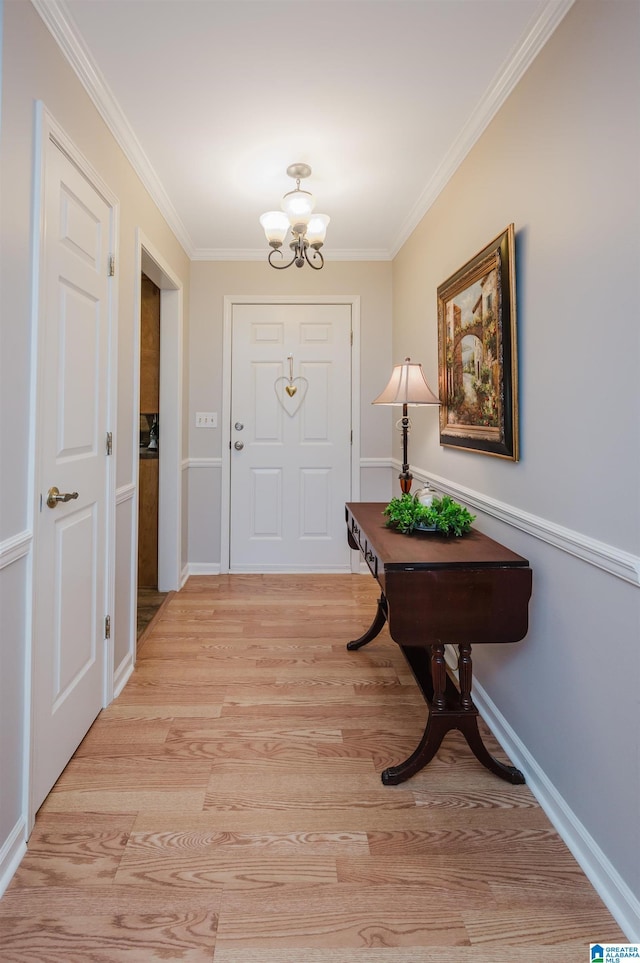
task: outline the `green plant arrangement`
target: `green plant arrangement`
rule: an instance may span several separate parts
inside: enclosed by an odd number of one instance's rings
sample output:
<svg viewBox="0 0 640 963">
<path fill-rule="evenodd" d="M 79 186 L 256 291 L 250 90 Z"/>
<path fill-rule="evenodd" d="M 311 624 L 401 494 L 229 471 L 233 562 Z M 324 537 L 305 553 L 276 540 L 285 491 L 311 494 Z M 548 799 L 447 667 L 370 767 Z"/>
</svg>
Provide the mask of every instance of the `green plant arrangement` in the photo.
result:
<svg viewBox="0 0 640 963">
<path fill-rule="evenodd" d="M 393 498 L 382 512 L 387 518 L 387 525 L 405 534 L 412 534 L 414 530 L 434 530 L 447 535 L 461 536 L 469 531 L 476 516 L 470 514 L 466 508 L 453 500 L 450 496 L 434 497 L 430 506 L 423 505 L 409 493 L 405 493 L 401 497 Z"/>
</svg>

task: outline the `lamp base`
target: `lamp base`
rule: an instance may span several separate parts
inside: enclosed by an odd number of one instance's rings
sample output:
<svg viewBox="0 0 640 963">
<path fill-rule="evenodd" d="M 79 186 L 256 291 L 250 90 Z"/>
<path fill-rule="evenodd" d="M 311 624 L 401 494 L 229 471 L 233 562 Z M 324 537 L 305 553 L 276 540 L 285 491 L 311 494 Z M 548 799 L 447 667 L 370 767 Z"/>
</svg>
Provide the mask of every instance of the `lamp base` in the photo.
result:
<svg viewBox="0 0 640 963">
<path fill-rule="evenodd" d="M 403 470 L 398 477 L 399 477 L 400 485 L 402 493 L 406 494 L 410 493 L 413 477 L 409 470 L 408 471 L 408 466 L 403 466 Z"/>
</svg>

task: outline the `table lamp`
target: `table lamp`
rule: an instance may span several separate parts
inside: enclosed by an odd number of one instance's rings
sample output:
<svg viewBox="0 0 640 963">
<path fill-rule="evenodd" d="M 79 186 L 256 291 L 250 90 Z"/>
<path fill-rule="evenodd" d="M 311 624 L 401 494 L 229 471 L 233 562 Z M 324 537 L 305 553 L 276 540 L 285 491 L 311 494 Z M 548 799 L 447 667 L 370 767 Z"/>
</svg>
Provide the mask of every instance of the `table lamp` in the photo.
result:
<svg viewBox="0 0 640 963">
<path fill-rule="evenodd" d="M 395 424 L 402 432 L 403 454 L 403 461 L 402 470 L 399 477 L 402 494 L 410 492 L 413 477 L 409 470 L 408 455 L 408 433 L 411 426 L 408 411 L 408 405 L 440 405 L 439 399 L 432 391 L 426 381 L 421 363 L 412 363 L 408 356 L 403 363 L 394 366 L 389 382 L 380 395 L 371 404 L 402 406 L 402 418 Z"/>
</svg>

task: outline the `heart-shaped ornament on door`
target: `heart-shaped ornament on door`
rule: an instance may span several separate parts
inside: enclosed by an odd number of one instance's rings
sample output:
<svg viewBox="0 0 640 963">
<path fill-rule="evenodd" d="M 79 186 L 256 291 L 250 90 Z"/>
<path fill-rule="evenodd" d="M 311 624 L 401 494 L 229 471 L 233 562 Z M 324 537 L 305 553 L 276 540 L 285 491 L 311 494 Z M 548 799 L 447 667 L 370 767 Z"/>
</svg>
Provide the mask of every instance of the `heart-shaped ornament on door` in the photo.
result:
<svg viewBox="0 0 640 963">
<path fill-rule="evenodd" d="M 274 382 L 274 389 L 279 402 L 284 411 L 292 418 L 299 410 L 306 396 L 308 389 L 308 381 L 305 377 L 301 376 L 292 379 L 282 376 Z M 295 403 L 292 406 L 281 390 L 283 384 L 287 397 L 292 399 L 300 387 L 300 395 Z"/>
</svg>

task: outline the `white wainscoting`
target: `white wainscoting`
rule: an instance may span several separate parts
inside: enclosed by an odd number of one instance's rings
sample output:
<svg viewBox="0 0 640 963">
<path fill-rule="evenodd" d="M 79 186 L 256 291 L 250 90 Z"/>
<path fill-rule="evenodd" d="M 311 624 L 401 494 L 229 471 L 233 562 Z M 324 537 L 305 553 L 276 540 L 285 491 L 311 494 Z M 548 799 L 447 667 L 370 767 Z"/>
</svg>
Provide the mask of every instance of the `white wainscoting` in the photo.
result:
<svg viewBox="0 0 640 963">
<path fill-rule="evenodd" d="M 220 508 L 219 510 L 220 487 L 219 479 L 204 483 L 208 495 L 204 496 L 201 488 L 197 486 L 193 472 L 202 470 L 219 472 L 222 467 L 222 457 L 193 457 L 184 460 L 182 464 L 183 471 L 189 471 L 187 487 L 189 492 L 189 523 L 191 527 L 194 518 L 201 519 L 203 525 L 211 531 L 211 543 L 214 544 L 214 534 L 219 524 Z M 220 560 L 194 561 L 188 559 L 181 572 L 181 586 L 185 583 L 188 577 L 198 575 L 219 575 L 221 568 Z M 220 555 L 220 545 L 218 536 L 213 554 Z"/>
<path fill-rule="evenodd" d="M 16 824 L 0 849 L 0 899 L 4 893 L 16 872 L 21 861 L 27 850 L 26 820 L 22 816 Z"/>
<path fill-rule="evenodd" d="M 483 718 L 513 763 L 524 772 L 529 787 L 609 910 L 631 941 L 640 937 L 640 901 L 625 882 L 611 862 L 540 766 L 480 683 L 474 679 L 473 698 Z M 434 487 L 524 533 L 542 541 L 615 577 L 636 586 L 640 586 L 640 558 L 608 544 L 601 542 L 441 477 L 411 466 L 415 481 L 422 484 L 429 482 Z M 446 656 L 448 664 L 455 669 L 457 662 L 457 653 L 453 646 L 447 646 Z M 390 468 L 401 471 L 401 463 L 390 458 Z"/>
<path fill-rule="evenodd" d="M 137 510 L 136 487 L 134 483 L 129 483 L 117 488 L 115 496 L 116 508 L 115 610 L 112 616 L 113 672 L 112 690 L 114 699 L 121 693 L 134 668 L 136 639 L 135 608 L 135 579 L 134 574 L 137 570 Z"/>
<path fill-rule="evenodd" d="M 477 508 L 487 514 L 527 534 L 546 542 L 567 553 L 637 586 L 640 586 L 640 557 L 535 515 L 434 474 L 425 472 L 411 465 L 414 480 L 424 483 L 429 482 L 438 490 L 451 495 L 471 507 Z M 392 464 L 401 471 L 401 462 L 393 460 Z"/>
<path fill-rule="evenodd" d="M 605 904 L 623 930 L 631 940 L 635 940 L 640 932 L 640 901 L 623 879 L 530 753 L 480 683 L 473 681 L 473 700 L 485 721 L 513 764 L 524 773 L 529 788 Z M 453 645 L 446 645 L 446 660 L 457 679 L 457 653 Z"/>
<path fill-rule="evenodd" d="M 31 548 L 33 537 L 32 531 L 26 530 L 12 536 L 0 543 L 0 569 L 7 567 L 28 554 Z"/>
<path fill-rule="evenodd" d="M 2 634 L 7 644 L 24 646 L 29 653 L 28 641 L 22 638 L 25 625 L 29 625 L 29 619 L 25 612 L 25 602 L 30 578 L 28 558 L 32 550 L 33 534 L 31 530 L 24 530 L 0 542 L 0 571 L 6 571 L 2 578 L 8 580 L 7 593 L 11 599 L 12 612 L 2 611 Z M 25 814 L 20 812 L 20 797 L 26 798 L 26 772 L 21 770 L 26 761 L 19 762 L 11 753 L 11 747 L 8 752 L 6 769 L 2 773 L 5 791 L 9 790 L 9 780 L 16 805 L 13 809 L 13 817 L 17 821 L 0 847 L 0 898 L 5 891 L 26 851 L 27 829 Z M 24 725 L 19 732 L 16 719 L 10 738 L 17 744 L 28 746 L 28 707 L 23 703 Z M 31 678 L 17 677 L 9 681 L 5 680 L 5 684 L 22 688 L 26 695 Z M 24 558 L 22 569 L 7 570 Z M 16 593 L 16 581 L 19 589 Z"/>
<path fill-rule="evenodd" d="M 610 574 L 640 587 L 640 557 L 525 511 L 484 494 L 418 468 L 410 466 L 416 482 L 424 484 L 429 481 L 434 487 L 511 526 L 605 571 Z M 390 458 L 360 458 L 362 492 L 367 492 L 371 486 L 376 490 L 386 490 L 388 486 L 381 472 L 387 470 L 391 477 L 393 471 L 401 471 L 401 462 Z M 188 458 L 182 462 L 183 471 L 193 468 L 220 469 L 223 461 L 219 458 Z M 186 567 L 187 574 L 219 574 L 220 563 L 192 562 L 188 561 Z M 370 482 L 366 480 L 369 472 L 377 477 Z M 375 495 L 368 495 L 361 500 L 375 500 Z M 391 494 L 378 496 L 383 500 Z"/>
</svg>

